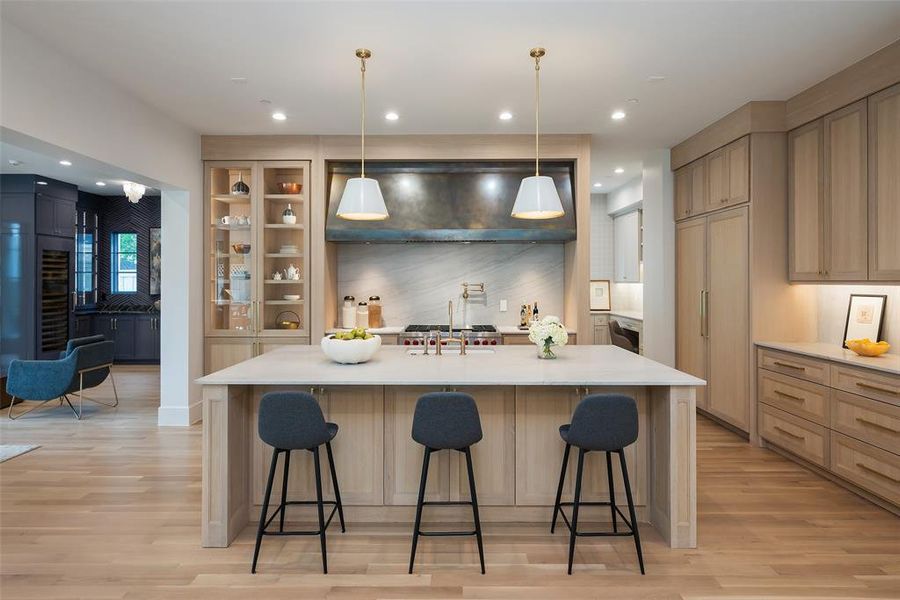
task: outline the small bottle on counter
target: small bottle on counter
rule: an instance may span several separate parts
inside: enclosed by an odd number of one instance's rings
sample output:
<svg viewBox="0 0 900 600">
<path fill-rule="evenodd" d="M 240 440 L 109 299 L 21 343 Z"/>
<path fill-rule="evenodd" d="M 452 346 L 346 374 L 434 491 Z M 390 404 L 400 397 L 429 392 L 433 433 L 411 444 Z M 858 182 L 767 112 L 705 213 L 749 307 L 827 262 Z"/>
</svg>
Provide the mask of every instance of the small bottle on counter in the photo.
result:
<svg viewBox="0 0 900 600">
<path fill-rule="evenodd" d="M 341 310 L 341 327 L 345 329 L 352 329 L 356 327 L 356 308 L 354 304 L 355 298 L 349 295 L 344 297 L 343 304 Z"/>
<path fill-rule="evenodd" d="M 538 321 L 540 317 L 539 316 L 539 311 L 537 301 L 535 301 L 533 305 L 532 320 L 534 321 Z"/>
<path fill-rule="evenodd" d="M 368 328 L 368 304 L 364 301 L 360 301 L 357 307 L 356 314 L 356 327 L 364 328 Z"/>
<path fill-rule="evenodd" d="M 382 308 L 381 301 L 379 296 L 370 296 L 368 303 L 368 328 L 378 328 L 382 326 Z"/>
<path fill-rule="evenodd" d="M 527 305 L 523 304 L 520 310 L 520 320 L 519 327 L 523 329 L 527 327 L 528 323 Z"/>
</svg>

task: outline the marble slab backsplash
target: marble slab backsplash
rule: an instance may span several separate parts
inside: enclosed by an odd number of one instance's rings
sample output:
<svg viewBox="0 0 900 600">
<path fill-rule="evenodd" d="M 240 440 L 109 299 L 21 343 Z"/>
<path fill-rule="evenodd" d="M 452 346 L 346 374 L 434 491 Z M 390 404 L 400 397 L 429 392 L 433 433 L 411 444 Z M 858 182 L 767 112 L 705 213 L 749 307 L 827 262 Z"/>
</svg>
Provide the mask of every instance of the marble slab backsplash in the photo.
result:
<svg viewBox="0 0 900 600">
<path fill-rule="evenodd" d="M 537 301 L 541 314 L 562 315 L 564 302 L 564 248 L 562 244 L 499 243 L 495 244 L 433 243 L 409 243 L 405 244 L 343 244 L 338 247 L 337 264 L 339 301 L 346 295 L 353 295 L 357 301 L 376 294 L 382 298 L 385 325 L 428 324 L 443 324 L 448 322 L 448 299 L 454 302 L 454 323 L 509 325 L 518 325 L 520 305 Z M 471 292 L 467 303 L 462 300 L 462 282 L 485 283 L 485 294 Z M 500 313 L 499 306 L 501 298 L 507 300 L 508 310 Z"/>
</svg>

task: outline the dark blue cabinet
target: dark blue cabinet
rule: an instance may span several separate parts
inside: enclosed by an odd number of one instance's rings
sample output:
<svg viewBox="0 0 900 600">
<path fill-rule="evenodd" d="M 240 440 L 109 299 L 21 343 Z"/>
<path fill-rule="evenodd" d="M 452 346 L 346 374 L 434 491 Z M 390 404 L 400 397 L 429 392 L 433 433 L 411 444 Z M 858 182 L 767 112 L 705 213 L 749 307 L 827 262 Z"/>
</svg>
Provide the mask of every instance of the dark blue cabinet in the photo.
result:
<svg viewBox="0 0 900 600">
<path fill-rule="evenodd" d="M 137 315 L 135 319 L 134 356 L 135 360 L 146 361 L 159 361 L 160 355 L 159 315 Z"/>
<path fill-rule="evenodd" d="M 110 314 L 95 314 L 94 319 L 94 333 L 103 335 L 108 339 L 115 342 L 115 361 L 154 363 L 159 361 L 160 351 L 159 323 L 161 318 L 157 314 L 112 313 Z"/>
</svg>

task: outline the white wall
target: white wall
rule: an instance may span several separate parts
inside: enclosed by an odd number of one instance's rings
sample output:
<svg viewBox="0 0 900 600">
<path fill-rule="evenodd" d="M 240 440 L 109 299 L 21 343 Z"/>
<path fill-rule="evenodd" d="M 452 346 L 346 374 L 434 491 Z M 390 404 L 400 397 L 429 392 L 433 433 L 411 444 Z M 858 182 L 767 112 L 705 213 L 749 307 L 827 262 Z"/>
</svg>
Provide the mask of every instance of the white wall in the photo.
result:
<svg viewBox="0 0 900 600">
<path fill-rule="evenodd" d="M 607 194 L 607 211 L 612 215 L 616 215 L 620 214 L 641 208 L 641 204 L 644 194 L 642 177 L 637 177 Z"/>
<path fill-rule="evenodd" d="M 448 299 L 454 302 L 454 324 L 481 324 L 518 325 L 521 305 L 537 302 L 542 315 L 554 314 L 562 317 L 564 302 L 564 245 L 556 243 L 506 243 L 492 244 L 426 243 L 422 244 L 343 244 L 338 247 L 338 299 L 351 294 L 358 302 L 376 294 L 382 299 L 384 323 L 390 326 L 413 324 L 446 324 L 448 320 Z M 485 294 L 471 293 L 468 303 L 461 300 L 462 282 L 485 283 Z M 499 304 L 502 299 L 507 300 L 508 310 L 500 313 Z"/>
<path fill-rule="evenodd" d="M 652 359 L 671 366 L 675 365 L 675 273 L 674 249 L 675 243 L 675 231 L 673 217 L 673 178 L 670 166 L 670 150 L 658 150 L 649 154 L 643 161 L 643 334 L 644 355 Z"/>
<path fill-rule="evenodd" d="M 133 174 L 133 180 L 162 188 L 163 257 L 162 282 L 162 367 L 160 424 L 187 424 L 199 417 L 199 387 L 191 382 L 202 372 L 202 238 L 196 233 L 202 231 L 202 170 L 199 134 L 173 120 L 98 74 L 81 66 L 55 50 L 45 40 L 39 40 L 4 20 L 0 25 L 0 124 L 7 130 L 66 149 L 74 157 L 84 157 L 110 165 Z"/>
<path fill-rule="evenodd" d="M 900 286 L 825 285 L 818 285 L 816 292 L 818 341 L 838 345 L 842 345 L 850 294 L 868 294 L 887 295 L 882 339 L 887 341 L 892 346 L 890 354 L 900 353 Z"/>
<path fill-rule="evenodd" d="M 620 310 L 635 312 L 643 312 L 643 283 L 618 283 L 614 281 L 614 217 L 610 215 L 608 205 L 612 194 L 591 194 L 591 248 L 590 267 L 591 279 L 603 279 L 610 280 L 610 304 L 613 311 Z M 632 190 L 625 194 L 634 197 L 634 190 L 638 188 L 633 180 L 630 184 Z M 631 202 L 632 207 L 637 206 Z"/>
</svg>

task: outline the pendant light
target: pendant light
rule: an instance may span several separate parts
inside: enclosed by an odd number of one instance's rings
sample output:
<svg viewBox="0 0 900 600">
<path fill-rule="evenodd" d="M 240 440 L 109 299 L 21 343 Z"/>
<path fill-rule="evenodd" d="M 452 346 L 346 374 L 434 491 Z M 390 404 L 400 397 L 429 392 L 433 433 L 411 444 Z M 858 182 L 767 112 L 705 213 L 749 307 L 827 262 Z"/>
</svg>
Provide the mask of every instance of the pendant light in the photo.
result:
<svg viewBox="0 0 900 600">
<path fill-rule="evenodd" d="M 539 172 L 539 123 L 540 101 L 540 60 L 546 53 L 545 48 L 534 48 L 529 51 L 535 63 L 535 175 L 522 179 L 511 214 L 515 218 L 536 220 L 558 218 L 565 214 L 553 179 L 548 176 L 541 176 Z"/>
<path fill-rule="evenodd" d="M 369 49 L 357 49 L 355 54 L 360 60 L 361 66 L 361 175 L 357 178 L 350 178 L 346 184 L 336 213 L 338 217 L 349 220 L 384 220 L 389 217 L 380 188 L 378 181 L 365 176 L 365 127 L 366 95 L 365 86 L 366 60 L 372 56 Z"/>
</svg>

